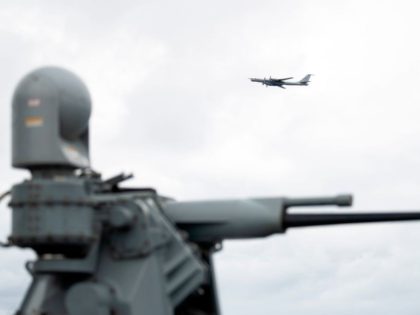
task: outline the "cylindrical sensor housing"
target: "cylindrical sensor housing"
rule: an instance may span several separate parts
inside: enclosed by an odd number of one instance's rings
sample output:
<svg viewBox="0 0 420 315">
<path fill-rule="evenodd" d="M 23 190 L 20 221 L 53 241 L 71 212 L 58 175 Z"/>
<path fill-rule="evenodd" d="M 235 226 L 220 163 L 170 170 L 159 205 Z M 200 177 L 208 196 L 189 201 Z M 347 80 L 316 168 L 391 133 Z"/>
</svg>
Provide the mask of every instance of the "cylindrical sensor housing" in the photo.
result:
<svg viewBox="0 0 420 315">
<path fill-rule="evenodd" d="M 44 67 L 30 73 L 22 79 L 15 91 L 13 98 L 13 166 L 28 169 L 59 167 L 72 168 L 83 168 L 89 166 L 88 125 L 91 112 L 91 102 L 88 90 L 82 81 L 74 74 L 64 69 L 53 67 Z"/>
</svg>

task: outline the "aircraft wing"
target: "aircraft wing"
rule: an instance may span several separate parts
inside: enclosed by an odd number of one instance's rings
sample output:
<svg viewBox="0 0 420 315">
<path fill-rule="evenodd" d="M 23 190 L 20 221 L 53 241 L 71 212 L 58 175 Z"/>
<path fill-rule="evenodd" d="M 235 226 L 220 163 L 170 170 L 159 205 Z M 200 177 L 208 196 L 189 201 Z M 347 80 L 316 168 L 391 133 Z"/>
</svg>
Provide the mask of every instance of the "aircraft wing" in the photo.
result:
<svg viewBox="0 0 420 315">
<path fill-rule="evenodd" d="M 287 80 L 293 79 L 293 77 L 287 77 L 289 78 L 274 79 L 274 78 L 270 80 L 277 82 L 281 82 Z"/>
</svg>

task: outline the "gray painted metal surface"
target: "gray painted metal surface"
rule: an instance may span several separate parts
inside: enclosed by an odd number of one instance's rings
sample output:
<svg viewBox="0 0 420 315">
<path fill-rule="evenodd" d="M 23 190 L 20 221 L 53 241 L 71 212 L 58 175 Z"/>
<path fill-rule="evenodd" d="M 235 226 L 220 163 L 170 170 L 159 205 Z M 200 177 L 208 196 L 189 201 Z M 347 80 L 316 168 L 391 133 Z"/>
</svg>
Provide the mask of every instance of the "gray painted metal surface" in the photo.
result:
<svg viewBox="0 0 420 315">
<path fill-rule="evenodd" d="M 158 195 L 155 190 L 147 188 L 120 188 L 119 183 L 131 177 L 123 174 L 106 180 L 89 168 L 88 123 L 90 112 L 89 94 L 83 83 L 74 75 L 65 70 L 57 68 L 42 68 L 33 72 L 23 79 L 16 90 L 13 105 L 13 166 L 31 170 L 32 178 L 16 185 L 11 189 L 12 229 L 8 245 L 34 249 L 38 258 L 26 266 L 32 277 L 32 282 L 18 310 L 20 315 L 220 315 L 213 264 L 213 254 L 219 250 L 222 241 L 228 239 L 263 237 L 277 233 L 284 233 L 287 228 L 316 225 L 386 221 L 420 220 L 420 213 L 320 214 L 288 214 L 289 207 L 334 205 L 350 206 L 353 199 L 349 195 L 321 198 L 287 198 L 283 197 L 206 201 L 180 202 Z M 74 153 L 65 152 L 70 146 Z"/>
<path fill-rule="evenodd" d="M 46 166 L 57 166 L 77 168 L 89 166 L 88 129 L 88 124 L 91 111 L 91 104 L 89 92 L 83 82 L 74 74 L 66 70 L 53 67 L 47 67 L 33 71 L 23 78 L 16 89 L 13 98 L 13 166 L 31 169 Z"/>
</svg>

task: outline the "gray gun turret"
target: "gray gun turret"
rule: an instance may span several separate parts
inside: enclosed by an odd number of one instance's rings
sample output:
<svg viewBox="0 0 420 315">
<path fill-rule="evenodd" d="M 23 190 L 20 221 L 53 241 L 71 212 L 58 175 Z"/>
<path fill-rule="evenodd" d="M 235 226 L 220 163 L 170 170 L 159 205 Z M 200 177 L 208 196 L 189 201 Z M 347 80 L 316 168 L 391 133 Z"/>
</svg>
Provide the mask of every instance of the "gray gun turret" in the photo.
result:
<svg viewBox="0 0 420 315">
<path fill-rule="evenodd" d="M 131 177 L 123 174 L 103 181 L 99 174 L 91 171 L 89 159 L 88 122 L 90 114 L 90 97 L 85 86 L 74 74 L 62 69 L 49 67 L 36 70 L 25 77 L 16 89 L 13 101 L 13 166 L 30 170 L 32 178 L 14 186 L 11 191 L 12 231 L 7 245 L 30 248 L 37 252 L 37 260 L 26 265 L 33 278 L 31 286 L 25 296 L 17 314 L 22 315 L 44 314 L 53 315 L 188 315 L 219 314 L 212 256 L 223 240 L 261 237 L 284 232 L 289 228 L 331 224 L 419 220 L 420 212 L 397 213 L 337 213 L 333 214 L 289 213 L 288 209 L 294 207 L 327 206 L 351 206 L 352 198 L 348 194 L 329 198 L 286 198 L 282 197 L 190 202 L 180 202 L 160 196 L 155 190 L 147 188 L 120 188 L 119 183 Z"/>
</svg>

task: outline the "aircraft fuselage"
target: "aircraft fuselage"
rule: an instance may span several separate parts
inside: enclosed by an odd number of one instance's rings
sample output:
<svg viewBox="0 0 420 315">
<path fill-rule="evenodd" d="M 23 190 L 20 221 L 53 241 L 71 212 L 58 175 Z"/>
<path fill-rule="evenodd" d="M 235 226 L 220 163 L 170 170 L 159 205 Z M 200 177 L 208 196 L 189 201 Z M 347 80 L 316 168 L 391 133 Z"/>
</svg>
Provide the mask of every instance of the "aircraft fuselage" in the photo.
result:
<svg viewBox="0 0 420 315">
<path fill-rule="evenodd" d="M 251 78 L 249 79 L 253 82 L 255 82 L 262 83 L 263 85 L 270 86 L 277 86 L 283 88 L 285 87 L 282 87 L 287 85 L 292 86 L 307 86 L 310 81 L 309 80 L 311 76 L 310 74 L 309 74 L 299 81 L 295 82 L 288 82 L 286 81 L 293 78 L 275 79 L 270 77 L 269 79 L 263 78 L 265 79 Z"/>
</svg>

